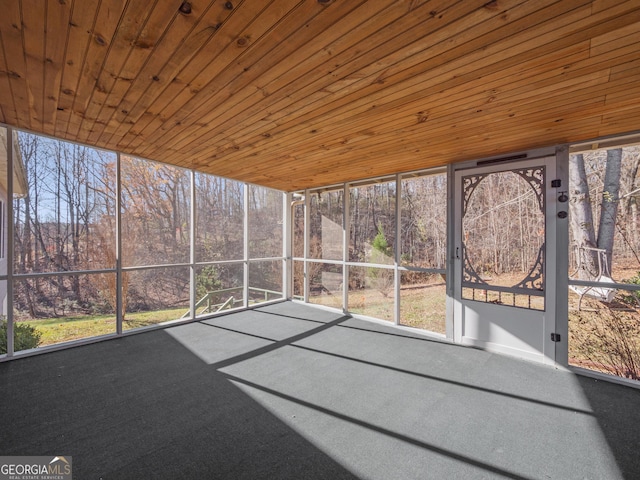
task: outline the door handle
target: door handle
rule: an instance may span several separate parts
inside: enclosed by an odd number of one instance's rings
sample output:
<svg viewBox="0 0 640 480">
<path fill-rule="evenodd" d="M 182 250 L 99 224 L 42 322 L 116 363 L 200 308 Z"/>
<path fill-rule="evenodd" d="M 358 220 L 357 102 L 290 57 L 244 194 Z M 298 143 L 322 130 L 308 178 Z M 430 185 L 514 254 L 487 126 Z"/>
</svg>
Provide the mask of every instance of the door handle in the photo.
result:
<svg viewBox="0 0 640 480">
<path fill-rule="evenodd" d="M 459 247 L 456 247 L 456 254 L 455 252 L 456 259 L 460 259 L 459 252 Z"/>
</svg>

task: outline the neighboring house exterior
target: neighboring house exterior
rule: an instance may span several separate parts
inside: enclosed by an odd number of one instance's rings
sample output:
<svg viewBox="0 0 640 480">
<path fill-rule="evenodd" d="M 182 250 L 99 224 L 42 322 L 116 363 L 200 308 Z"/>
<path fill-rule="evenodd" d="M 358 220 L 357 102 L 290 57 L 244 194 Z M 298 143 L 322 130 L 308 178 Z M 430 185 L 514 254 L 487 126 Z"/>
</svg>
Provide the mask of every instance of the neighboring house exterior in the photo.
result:
<svg viewBox="0 0 640 480">
<path fill-rule="evenodd" d="M 8 242 L 8 206 L 9 197 L 8 192 L 8 180 L 7 135 L 7 130 L 0 127 L 0 139 L 1 143 L 0 152 L 0 275 L 6 275 L 9 267 L 8 262 L 7 248 Z M 28 186 L 24 167 L 18 145 L 18 141 L 17 132 L 13 132 L 13 199 L 24 197 L 28 194 Z M 7 282 L 3 280 L 0 284 L 0 295 L 1 311 L 0 313 L 3 317 L 7 315 Z"/>
</svg>

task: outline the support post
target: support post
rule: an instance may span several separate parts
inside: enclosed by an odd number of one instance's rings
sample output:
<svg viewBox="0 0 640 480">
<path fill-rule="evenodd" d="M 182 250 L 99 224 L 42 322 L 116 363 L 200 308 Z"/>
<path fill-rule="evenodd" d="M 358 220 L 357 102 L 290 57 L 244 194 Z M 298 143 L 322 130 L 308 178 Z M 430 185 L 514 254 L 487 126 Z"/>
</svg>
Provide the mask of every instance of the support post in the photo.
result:
<svg viewBox="0 0 640 480">
<path fill-rule="evenodd" d="M 243 233 L 243 300 L 244 298 L 243 305 L 245 309 L 249 306 L 249 190 L 250 186 L 246 183 L 243 184 L 244 202 Z"/>
<path fill-rule="evenodd" d="M 196 318 L 196 269 L 195 265 L 196 261 L 195 255 L 196 243 L 196 191 L 196 183 L 195 179 L 196 175 L 194 170 L 190 170 L 190 198 L 191 202 L 190 209 L 190 285 L 189 295 L 190 311 L 191 320 Z"/>
<path fill-rule="evenodd" d="M 122 214 L 121 210 L 122 206 L 122 186 L 121 163 L 121 157 L 120 153 L 116 153 L 116 219 L 115 217 L 116 254 L 116 333 L 119 337 L 123 332 L 123 274 L 122 269 L 123 265 L 122 252 Z"/>
<path fill-rule="evenodd" d="M 13 198 L 13 191 L 14 187 L 13 182 L 13 165 L 15 153 L 14 151 L 13 130 L 10 126 L 6 128 L 7 141 L 7 224 L 7 248 L 6 252 L 7 266 L 7 286 L 6 290 L 7 294 L 7 357 L 13 356 L 15 347 L 13 306 L 14 302 L 13 293 L 13 271 L 14 251 Z"/>
</svg>

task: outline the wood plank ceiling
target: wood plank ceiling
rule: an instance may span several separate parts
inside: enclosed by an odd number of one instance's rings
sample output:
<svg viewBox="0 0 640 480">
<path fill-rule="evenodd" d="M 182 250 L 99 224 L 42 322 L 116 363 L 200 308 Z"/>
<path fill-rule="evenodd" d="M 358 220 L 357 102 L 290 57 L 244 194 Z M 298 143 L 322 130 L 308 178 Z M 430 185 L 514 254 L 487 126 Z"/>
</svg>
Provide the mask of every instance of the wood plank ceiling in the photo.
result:
<svg viewBox="0 0 640 480">
<path fill-rule="evenodd" d="M 0 0 L 0 122 L 33 131 L 288 191 L 446 164 L 450 162 L 640 130 L 640 1 L 585 0 L 197 0 Z"/>
</svg>

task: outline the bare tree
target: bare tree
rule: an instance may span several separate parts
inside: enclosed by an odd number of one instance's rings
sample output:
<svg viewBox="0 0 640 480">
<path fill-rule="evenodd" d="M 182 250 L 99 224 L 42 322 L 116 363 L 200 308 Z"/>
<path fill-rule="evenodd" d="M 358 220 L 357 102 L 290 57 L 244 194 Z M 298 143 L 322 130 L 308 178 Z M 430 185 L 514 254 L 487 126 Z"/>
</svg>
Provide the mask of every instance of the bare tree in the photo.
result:
<svg viewBox="0 0 640 480">
<path fill-rule="evenodd" d="M 602 196 L 597 242 L 598 248 L 606 250 L 606 255 L 607 264 L 611 269 L 612 263 L 612 258 L 618 208 L 622 159 L 622 148 L 607 150 L 606 168 Z"/>
<path fill-rule="evenodd" d="M 589 183 L 583 154 L 578 154 L 571 157 L 569 164 L 570 185 L 572 189 L 570 206 L 571 220 L 570 225 L 574 243 L 576 247 L 596 248 L 605 250 L 607 265 L 611 268 L 619 200 L 621 172 L 622 149 L 607 150 L 602 194 L 598 205 L 600 212 L 598 230 L 596 234 L 592 202 L 589 189 Z M 592 279 L 600 272 L 598 254 L 595 250 L 581 250 L 580 255 L 581 268 L 577 274 L 580 279 Z"/>
</svg>

